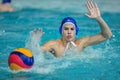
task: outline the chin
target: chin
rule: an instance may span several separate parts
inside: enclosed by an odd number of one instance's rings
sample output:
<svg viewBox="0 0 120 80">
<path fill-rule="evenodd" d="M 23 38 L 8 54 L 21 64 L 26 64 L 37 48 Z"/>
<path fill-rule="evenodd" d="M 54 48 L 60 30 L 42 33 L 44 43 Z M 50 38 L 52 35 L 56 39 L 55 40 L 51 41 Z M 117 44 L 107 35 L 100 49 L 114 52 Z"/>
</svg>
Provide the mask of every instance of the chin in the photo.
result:
<svg viewBox="0 0 120 80">
<path fill-rule="evenodd" d="M 67 41 L 72 41 L 74 39 L 67 39 Z"/>
</svg>

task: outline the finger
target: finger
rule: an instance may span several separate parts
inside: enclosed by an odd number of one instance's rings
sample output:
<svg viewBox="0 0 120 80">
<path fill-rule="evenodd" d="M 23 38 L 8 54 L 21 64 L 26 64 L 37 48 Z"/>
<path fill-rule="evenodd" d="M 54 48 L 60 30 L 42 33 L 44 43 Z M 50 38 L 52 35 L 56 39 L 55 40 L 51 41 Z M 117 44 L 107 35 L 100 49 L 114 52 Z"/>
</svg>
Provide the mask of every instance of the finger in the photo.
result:
<svg viewBox="0 0 120 80">
<path fill-rule="evenodd" d="M 97 4 L 98 3 L 94 2 L 95 8 L 98 8 Z"/>
<path fill-rule="evenodd" d="M 34 31 L 30 31 L 30 34 L 32 37 L 34 33 L 32 32 Z"/>
<path fill-rule="evenodd" d="M 37 30 L 32 31 L 35 33 L 37 33 Z"/>
<path fill-rule="evenodd" d="M 99 11 L 99 9 L 97 3 L 96 2 L 94 3 L 97 10 Z"/>
<path fill-rule="evenodd" d="M 92 9 L 92 4 L 91 6 L 90 0 L 88 0 L 87 3 L 89 8 Z"/>
<path fill-rule="evenodd" d="M 39 29 L 38 27 L 38 30 L 42 30 L 41 26 Z"/>
<path fill-rule="evenodd" d="M 95 8 L 95 6 L 92 1 L 93 0 L 91 0 L 89 1 L 92 8 Z"/>
<path fill-rule="evenodd" d="M 38 31 L 41 32 L 42 30 L 43 29 L 39 28 Z"/>
<path fill-rule="evenodd" d="M 90 18 L 90 15 L 89 14 L 85 14 L 86 16 Z"/>
<path fill-rule="evenodd" d="M 100 12 L 96 2 L 94 3 L 95 5 L 97 14 L 100 15 Z"/>
<path fill-rule="evenodd" d="M 88 2 L 86 5 L 88 10 L 90 11 L 90 6 L 89 8 Z"/>
</svg>

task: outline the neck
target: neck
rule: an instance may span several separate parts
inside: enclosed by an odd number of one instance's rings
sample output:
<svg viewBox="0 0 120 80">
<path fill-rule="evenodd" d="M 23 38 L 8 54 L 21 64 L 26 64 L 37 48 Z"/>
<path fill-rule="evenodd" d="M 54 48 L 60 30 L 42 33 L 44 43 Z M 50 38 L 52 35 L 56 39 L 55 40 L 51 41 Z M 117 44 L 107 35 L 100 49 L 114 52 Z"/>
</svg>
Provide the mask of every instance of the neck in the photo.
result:
<svg viewBox="0 0 120 80">
<path fill-rule="evenodd" d="M 75 43 L 75 40 L 69 41 L 67 41 L 63 38 L 61 39 L 64 47 L 65 47 L 64 51 L 64 55 L 68 53 L 69 53 L 69 51 L 73 50 L 77 47 Z"/>
<path fill-rule="evenodd" d="M 66 39 L 64 38 L 61 39 L 64 47 L 66 47 L 68 42 L 75 42 L 75 39 L 71 41 L 64 40 Z"/>
</svg>

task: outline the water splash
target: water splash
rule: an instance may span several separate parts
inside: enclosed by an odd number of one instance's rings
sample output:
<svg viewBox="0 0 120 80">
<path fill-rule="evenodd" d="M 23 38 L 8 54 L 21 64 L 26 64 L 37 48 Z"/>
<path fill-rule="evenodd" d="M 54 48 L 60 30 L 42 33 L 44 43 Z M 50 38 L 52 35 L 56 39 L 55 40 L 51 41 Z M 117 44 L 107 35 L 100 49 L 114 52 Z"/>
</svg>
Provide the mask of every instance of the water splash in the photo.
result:
<svg viewBox="0 0 120 80">
<path fill-rule="evenodd" d="M 79 61 L 84 64 L 85 63 L 90 63 L 94 62 L 91 60 L 96 59 L 105 58 L 105 55 L 103 55 L 102 48 L 95 49 L 91 47 L 89 47 L 82 52 L 76 50 L 76 49 L 71 51 L 66 55 L 59 58 L 58 58 L 54 56 L 50 53 L 48 52 L 44 53 L 41 49 L 40 47 L 41 39 L 37 40 L 39 39 L 37 37 L 33 37 L 31 35 L 26 43 L 26 46 L 25 47 L 32 51 L 34 58 L 35 63 L 34 64 L 33 68 L 29 70 L 30 72 L 38 73 L 43 74 L 47 74 L 52 73 L 57 70 L 60 69 L 67 68 L 73 65 L 75 62 L 76 61 L 78 62 Z M 109 46 L 105 47 L 108 49 Z M 24 70 L 27 71 L 28 71 L 28 70 Z"/>
<path fill-rule="evenodd" d="M 30 37 L 26 43 L 26 48 L 27 48 L 32 51 L 34 58 L 35 63 L 34 64 L 34 68 L 33 66 L 32 70 L 29 70 L 32 72 L 44 74 L 52 73 L 53 72 L 57 69 L 65 68 L 69 66 L 70 64 L 71 66 L 71 62 L 70 62 L 66 60 L 68 58 L 65 57 L 57 58 L 50 53 L 48 52 L 45 53 L 41 50 L 40 45 L 39 46 L 41 39 L 39 42 L 36 36 L 32 37 L 34 36 L 30 36 Z"/>
</svg>

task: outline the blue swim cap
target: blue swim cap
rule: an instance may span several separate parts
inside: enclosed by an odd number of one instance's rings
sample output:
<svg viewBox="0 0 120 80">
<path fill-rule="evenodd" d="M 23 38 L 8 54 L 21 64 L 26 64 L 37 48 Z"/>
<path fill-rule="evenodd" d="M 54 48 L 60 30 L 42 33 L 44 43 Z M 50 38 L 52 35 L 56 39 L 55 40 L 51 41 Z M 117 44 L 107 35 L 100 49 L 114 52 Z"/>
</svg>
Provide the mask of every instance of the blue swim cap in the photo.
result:
<svg viewBox="0 0 120 80">
<path fill-rule="evenodd" d="M 3 4 L 8 3 L 12 2 L 10 1 L 12 0 L 3 0 L 2 2 Z"/>
<path fill-rule="evenodd" d="M 62 28 L 64 23 L 69 22 L 73 23 L 75 26 L 76 32 L 76 36 L 79 30 L 78 26 L 77 26 L 76 22 L 73 18 L 69 17 L 67 17 L 62 20 L 61 25 L 59 29 L 60 34 L 62 34 Z"/>
</svg>

